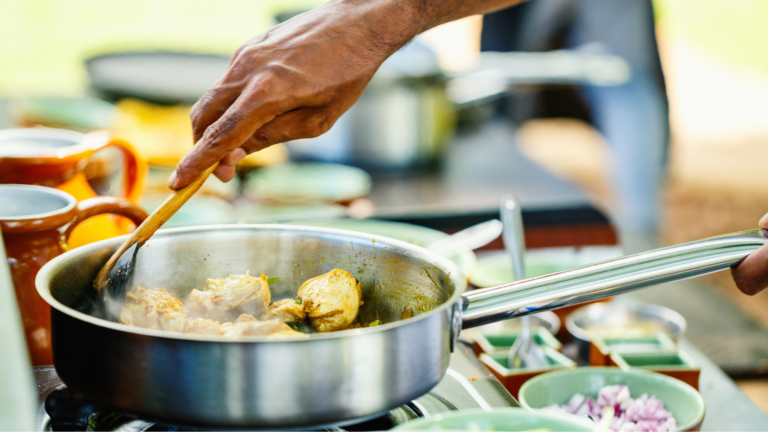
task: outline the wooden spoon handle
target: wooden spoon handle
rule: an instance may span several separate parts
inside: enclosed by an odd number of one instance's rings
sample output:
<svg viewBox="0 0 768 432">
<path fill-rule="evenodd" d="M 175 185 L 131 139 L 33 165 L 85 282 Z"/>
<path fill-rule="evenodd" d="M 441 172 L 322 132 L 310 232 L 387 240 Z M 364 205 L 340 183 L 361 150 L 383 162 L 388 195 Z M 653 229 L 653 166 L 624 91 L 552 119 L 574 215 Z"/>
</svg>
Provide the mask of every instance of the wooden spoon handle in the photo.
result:
<svg viewBox="0 0 768 432">
<path fill-rule="evenodd" d="M 104 284 L 111 270 L 119 258 L 135 243 L 141 246 L 145 242 L 197 192 L 210 175 L 217 168 L 218 162 L 204 171 L 191 183 L 177 190 L 160 205 L 132 234 L 116 251 L 110 258 L 98 274 L 94 282 L 94 287 L 99 291 Z"/>
</svg>

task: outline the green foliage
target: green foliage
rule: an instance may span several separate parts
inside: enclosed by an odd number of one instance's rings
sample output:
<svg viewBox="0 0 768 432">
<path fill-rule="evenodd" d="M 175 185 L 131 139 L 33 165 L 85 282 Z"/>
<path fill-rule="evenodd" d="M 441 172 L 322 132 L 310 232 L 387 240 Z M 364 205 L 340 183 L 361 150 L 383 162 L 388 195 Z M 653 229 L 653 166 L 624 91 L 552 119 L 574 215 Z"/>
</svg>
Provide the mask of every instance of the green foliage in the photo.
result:
<svg viewBox="0 0 768 432">
<path fill-rule="evenodd" d="M 186 50 L 196 52 L 230 54 L 235 48 L 249 39 L 267 30 L 274 24 L 273 15 L 286 10 L 305 9 L 325 3 L 321 0 L 86 0 L 69 1 L 49 0 L 3 0 L 0 15 L 0 54 L 3 66 L 0 70 L 0 97 L 19 96 L 76 96 L 81 94 L 87 86 L 87 78 L 83 65 L 83 59 L 97 54 L 123 50 Z"/>
<path fill-rule="evenodd" d="M 710 56 L 736 67 L 768 76 L 768 0 L 655 0 L 654 4 L 659 25 L 662 29 L 681 35 L 686 41 Z"/>
</svg>

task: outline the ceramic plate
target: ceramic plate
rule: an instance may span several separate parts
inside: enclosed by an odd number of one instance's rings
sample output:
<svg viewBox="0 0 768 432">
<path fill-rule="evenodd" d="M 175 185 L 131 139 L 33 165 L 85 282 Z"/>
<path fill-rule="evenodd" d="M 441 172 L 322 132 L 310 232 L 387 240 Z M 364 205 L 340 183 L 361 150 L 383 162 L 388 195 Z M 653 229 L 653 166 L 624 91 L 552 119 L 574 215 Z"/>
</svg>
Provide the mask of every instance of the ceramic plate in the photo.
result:
<svg viewBox="0 0 768 432">
<path fill-rule="evenodd" d="M 320 163 L 290 163 L 260 169 L 252 174 L 247 181 L 245 193 L 250 197 L 263 200 L 285 202 L 345 202 L 367 195 L 370 191 L 372 182 L 370 176 L 361 169 L 344 165 Z"/>
</svg>

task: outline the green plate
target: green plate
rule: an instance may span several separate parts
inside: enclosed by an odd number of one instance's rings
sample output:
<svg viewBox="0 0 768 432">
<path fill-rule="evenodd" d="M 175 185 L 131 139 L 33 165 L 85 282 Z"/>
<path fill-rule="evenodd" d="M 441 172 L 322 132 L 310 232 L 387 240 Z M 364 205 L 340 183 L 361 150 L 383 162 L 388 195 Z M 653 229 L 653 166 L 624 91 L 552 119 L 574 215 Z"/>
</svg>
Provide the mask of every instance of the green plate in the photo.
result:
<svg viewBox="0 0 768 432">
<path fill-rule="evenodd" d="M 582 248 L 555 248 L 535 249 L 526 251 L 525 261 L 526 277 L 532 277 L 539 276 L 622 256 L 622 251 L 616 247 L 584 247 Z M 504 252 L 493 252 L 484 254 L 478 258 L 478 265 L 470 280 L 471 285 L 481 288 L 495 286 L 516 280 L 508 255 Z"/>
<path fill-rule="evenodd" d="M 200 195 L 191 197 L 163 226 L 163 228 L 171 228 L 195 226 L 202 225 L 229 224 L 237 222 L 234 216 L 235 211 L 232 205 L 228 202 L 222 199 L 209 196 Z M 159 193 L 155 194 L 146 194 L 142 201 L 142 206 L 150 213 L 160 206 L 168 196 L 168 194 Z"/>
<path fill-rule="evenodd" d="M 371 219 L 351 219 L 345 218 L 316 221 L 306 221 L 291 223 L 292 224 L 314 226 L 343 229 L 387 237 L 403 241 L 423 247 L 437 240 L 447 237 L 449 235 L 440 231 L 420 226 L 403 223 Z M 467 251 L 450 258 L 468 278 L 474 272 L 477 262 L 474 252 Z"/>
<path fill-rule="evenodd" d="M 370 176 L 364 171 L 358 168 L 338 164 L 318 163 L 291 163 L 263 168 L 253 173 L 247 180 L 245 192 L 249 197 L 265 200 L 284 202 L 345 202 L 367 195 L 370 191 L 372 182 Z"/>
<path fill-rule="evenodd" d="M 626 371 L 613 367 L 586 367 L 572 370 L 552 372 L 540 375 L 529 380 L 520 388 L 519 401 L 522 407 L 533 410 L 555 404 L 560 405 L 566 404 L 574 394 L 580 393 L 586 396 L 596 397 L 598 390 L 607 385 L 624 384 L 628 386 L 632 397 L 637 397 L 645 393 L 664 402 L 665 408 L 673 414 L 680 430 L 689 430 L 701 422 L 705 414 L 705 404 L 700 394 L 691 386 L 679 380 L 661 374 L 644 371 Z"/>
<path fill-rule="evenodd" d="M 521 408 L 499 408 L 492 411 L 486 411 L 477 409 L 471 410 L 452 411 L 435 415 L 429 418 L 420 418 L 400 425 L 391 430 L 401 431 L 422 430 L 487 431 L 549 431 L 553 432 L 566 431 L 593 431 L 596 426 L 593 422 L 573 416 L 562 416 L 549 413 L 527 411 Z"/>
<path fill-rule="evenodd" d="M 251 204 L 238 208 L 238 221 L 241 223 L 252 224 L 275 223 L 293 223 L 301 221 L 340 218 L 345 216 L 347 212 L 344 206 L 332 204 L 326 205 L 276 205 Z"/>
</svg>

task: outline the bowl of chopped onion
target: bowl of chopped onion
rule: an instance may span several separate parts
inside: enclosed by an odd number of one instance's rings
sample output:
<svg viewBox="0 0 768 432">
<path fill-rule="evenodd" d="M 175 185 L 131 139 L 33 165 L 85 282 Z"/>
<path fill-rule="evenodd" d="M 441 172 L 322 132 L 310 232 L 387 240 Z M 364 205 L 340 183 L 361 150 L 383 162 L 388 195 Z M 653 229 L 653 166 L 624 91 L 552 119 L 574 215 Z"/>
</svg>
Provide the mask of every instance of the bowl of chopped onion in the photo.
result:
<svg viewBox="0 0 768 432">
<path fill-rule="evenodd" d="M 533 378 L 522 386 L 519 393 L 519 402 L 524 408 L 537 412 L 545 412 L 563 415 L 568 417 L 577 416 L 587 418 L 604 425 L 610 430 L 618 432 L 633 431 L 698 431 L 705 414 L 705 404 L 700 394 L 688 384 L 665 375 L 644 371 L 625 371 L 611 367 L 586 367 L 571 370 L 546 373 Z"/>
</svg>

